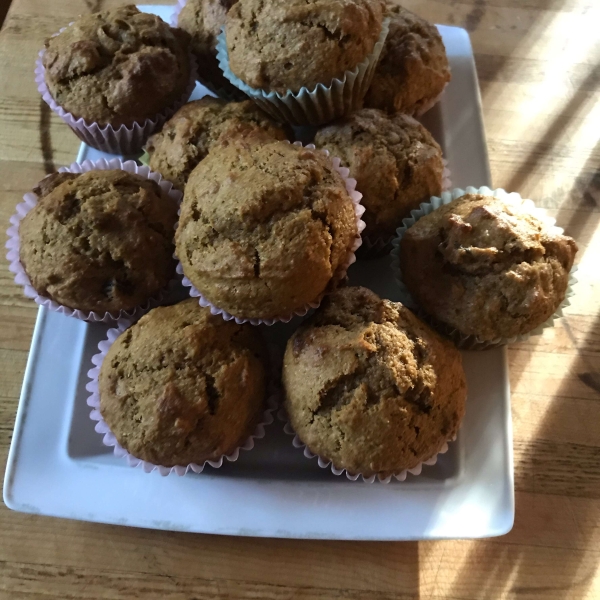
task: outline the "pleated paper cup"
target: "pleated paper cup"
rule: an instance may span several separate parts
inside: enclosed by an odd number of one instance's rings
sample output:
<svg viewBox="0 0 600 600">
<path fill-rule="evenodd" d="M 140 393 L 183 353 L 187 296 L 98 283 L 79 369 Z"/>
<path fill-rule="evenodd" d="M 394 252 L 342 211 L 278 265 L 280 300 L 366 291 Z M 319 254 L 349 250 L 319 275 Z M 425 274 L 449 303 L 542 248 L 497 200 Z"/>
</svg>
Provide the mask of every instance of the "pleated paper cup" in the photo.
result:
<svg viewBox="0 0 600 600">
<path fill-rule="evenodd" d="M 88 371 L 88 376 L 90 380 L 86 385 L 86 390 L 91 394 L 87 400 L 87 404 L 91 407 L 90 418 L 96 422 L 95 430 L 103 436 L 103 443 L 108 447 L 112 447 L 114 456 L 125 459 L 130 467 L 141 467 L 144 472 L 149 473 L 157 470 L 163 477 L 172 474 L 182 476 L 189 472 L 201 473 L 208 464 L 215 469 L 221 467 L 225 461 L 232 462 L 237 461 L 242 450 L 246 451 L 253 450 L 256 439 L 262 439 L 265 435 L 265 428 L 274 421 L 273 412 L 277 409 L 278 401 L 278 391 L 275 385 L 273 377 L 270 378 L 266 407 L 252 434 L 248 436 L 244 443 L 227 455 L 223 455 L 216 460 L 207 460 L 201 464 L 193 463 L 169 467 L 154 464 L 135 457 L 121 446 L 102 416 L 100 409 L 100 395 L 98 385 L 98 380 L 103 361 L 110 348 L 117 338 L 132 325 L 132 321 L 126 320 L 120 320 L 116 327 L 108 330 L 106 340 L 101 341 L 98 345 L 99 352 L 92 357 L 93 368 Z"/>
<path fill-rule="evenodd" d="M 416 476 L 420 475 L 424 466 L 431 466 L 436 464 L 439 456 L 445 454 L 449 449 L 448 444 L 456 439 L 456 437 L 443 443 L 438 452 L 426 460 L 421 462 L 413 468 L 402 470 L 397 473 L 383 477 L 384 476 L 374 474 L 367 476 L 360 473 L 353 473 L 349 472 L 344 468 L 337 468 L 330 459 L 322 457 L 317 454 L 313 453 L 297 434 L 290 423 L 289 418 L 284 408 L 278 411 L 278 417 L 284 424 L 284 432 L 289 435 L 293 436 L 292 445 L 296 448 L 303 451 L 304 456 L 309 459 L 317 458 L 317 463 L 320 468 L 325 469 L 329 469 L 334 475 L 339 476 L 345 475 L 346 478 L 351 481 L 356 481 L 360 479 L 365 483 L 372 483 L 377 482 L 387 484 L 394 480 L 401 482 L 405 481 L 409 473 Z"/>
<path fill-rule="evenodd" d="M 234 319 L 237 324 L 248 323 L 255 325 L 266 325 L 270 326 L 278 322 L 286 323 L 296 316 L 305 316 L 310 310 L 318 307 L 326 293 L 325 291 L 316 299 L 291 312 L 272 318 L 248 318 L 231 314 L 210 302 L 193 284 L 185 275 L 182 264 L 179 260 L 176 269 L 177 273 L 182 276 L 182 282 L 184 286 L 189 288 L 189 295 L 198 299 L 200 306 L 209 308 L 213 315 L 221 315 L 226 321 Z M 361 232 L 365 229 L 365 224 L 361 218 L 365 210 L 361 203 L 362 195 L 355 190 L 356 180 L 349 177 L 349 169 L 341 166 L 339 158 L 335 157 L 331 159 L 334 168 L 342 177 L 353 204 L 357 225 L 358 235 L 349 251 L 346 259 L 332 278 L 336 282 L 343 280 L 349 267 L 356 261 L 356 252 L 362 243 Z M 313 143 L 303 146 L 312 150 L 316 149 Z M 330 156 L 328 150 L 321 150 L 326 156 Z M 294 142 L 294 145 L 302 146 L 302 142 Z"/>
<path fill-rule="evenodd" d="M 359 109 L 370 85 L 389 30 L 389 19 L 385 19 L 382 24 L 382 32 L 371 53 L 353 69 L 345 72 L 341 78 L 335 78 L 327 85 L 320 83 L 311 90 L 305 87 L 296 92 L 289 90 L 285 93 L 252 88 L 233 73 L 229 66 L 229 60 L 224 27 L 217 39 L 217 58 L 224 75 L 232 84 L 254 100 L 259 106 L 277 120 L 295 125 L 320 125 L 334 120 Z"/>
<path fill-rule="evenodd" d="M 22 202 L 17 205 L 15 214 L 10 218 L 11 225 L 7 231 L 8 239 L 6 245 L 10 271 L 15 275 L 14 282 L 23 287 L 25 296 L 31 298 L 38 304 L 50 310 L 85 321 L 111 323 L 120 319 L 133 319 L 138 317 L 160 303 L 171 288 L 180 282 L 176 276 L 165 289 L 144 304 L 127 311 L 123 310 L 114 313 L 89 311 L 83 311 L 65 306 L 49 298 L 38 293 L 33 286 L 20 260 L 20 238 L 19 233 L 20 223 L 25 217 L 38 203 L 38 198 L 35 193 L 31 192 L 24 195 Z M 59 168 L 58 172 L 82 173 L 95 170 L 108 170 L 119 169 L 155 181 L 166 194 L 177 204 L 181 202 L 182 194 L 173 187 L 172 183 L 162 178 L 160 174 L 152 171 L 146 166 L 139 166 L 133 161 L 124 162 L 119 158 L 109 160 L 103 159 L 96 161 L 87 160 L 81 163 L 74 162 L 68 167 Z"/>
<path fill-rule="evenodd" d="M 38 90 L 47 104 L 73 131 L 82 141 L 90 146 L 107 153 L 129 156 L 139 153 L 147 140 L 153 133 L 161 129 L 164 123 L 182 106 L 187 102 L 195 87 L 197 71 L 196 60 L 190 53 L 190 77 L 187 87 L 179 99 L 170 106 L 157 113 L 152 119 L 148 118 L 136 121 L 129 125 L 123 124 L 116 128 L 109 124 L 103 125 L 76 117 L 58 104 L 50 92 L 45 80 L 45 68 L 43 64 L 43 56 L 47 50 L 43 49 L 39 52 L 35 68 L 35 80 Z M 63 28 L 51 37 L 55 37 L 67 28 Z"/>
<path fill-rule="evenodd" d="M 419 209 L 413 210 L 410 217 L 405 218 L 401 227 L 397 229 L 397 234 L 392 243 L 393 249 L 391 253 L 393 270 L 395 279 L 400 289 L 401 302 L 416 312 L 427 322 L 454 342 L 457 347 L 463 350 L 485 350 L 509 344 L 526 341 L 532 336 L 541 334 L 545 328 L 553 327 L 555 320 L 563 316 L 563 309 L 570 305 L 570 299 L 573 295 L 573 287 L 578 280 L 573 276 L 577 269 L 574 266 L 569 275 L 569 282 L 564 300 L 554 314 L 543 323 L 529 333 L 507 338 L 499 338 L 492 340 L 486 340 L 478 336 L 464 334 L 452 327 L 433 318 L 422 310 L 412 296 L 403 281 L 399 257 L 401 240 L 408 229 L 424 216 L 466 194 L 478 194 L 497 197 L 520 206 L 525 210 L 539 219 L 558 234 L 562 234 L 564 230 L 555 225 L 555 219 L 547 215 L 545 210 L 535 206 L 532 200 L 524 199 L 517 192 L 509 193 L 502 189 L 492 189 L 486 186 L 478 188 L 470 186 L 465 189 L 458 188 L 442 193 L 441 197 L 432 197 L 429 202 L 421 204 Z"/>
<path fill-rule="evenodd" d="M 372 259 L 381 257 L 390 253 L 392 249 L 392 245 L 395 235 L 383 236 L 363 235 L 363 243 L 358 254 L 358 259 Z M 443 163 L 444 167 L 442 175 L 442 191 L 448 191 L 451 187 L 451 172 L 448 166 L 448 161 L 443 158 Z"/>
</svg>

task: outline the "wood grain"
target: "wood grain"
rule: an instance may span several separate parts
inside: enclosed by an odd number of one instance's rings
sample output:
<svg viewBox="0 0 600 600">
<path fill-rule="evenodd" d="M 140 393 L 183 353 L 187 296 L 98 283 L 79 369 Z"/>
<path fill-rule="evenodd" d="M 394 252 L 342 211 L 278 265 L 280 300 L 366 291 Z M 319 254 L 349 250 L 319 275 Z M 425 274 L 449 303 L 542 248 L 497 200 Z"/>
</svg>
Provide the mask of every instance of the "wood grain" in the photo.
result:
<svg viewBox="0 0 600 600">
<path fill-rule="evenodd" d="M 494 186 L 519 191 L 549 209 L 580 244 L 577 294 L 557 327 L 509 350 L 515 458 L 516 517 L 514 530 L 504 537 L 490 540 L 413 543 L 356 543 L 249 539 L 150 531 L 68 521 L 14 513 L 0 505 L 0 599 L 152 599 L 171 600 L 264 598 L 273 600 L 342 598 L 353 600 L 526 598 L 553 599 L 591 599 L 600 597 L 600 277 L 600 44 L 596 26 L 600 21 L 600 4 L 591 0 L 406 0 L 404 4 L 430 20 L 469 28 L 476 57 Z M 78 14 L 125 3 L 118 0 L 14 0 L 0 36 L 0 220 L 6 223 L 22 195 L 48 171 L 73 161 L 80 142 L 40 101 L 32 76 L 34 59 L 45 38 Z M 36 309 L 13 283 L 4 259 L 0 262 L 0 464 L 5 465 Z"/>
</svg>

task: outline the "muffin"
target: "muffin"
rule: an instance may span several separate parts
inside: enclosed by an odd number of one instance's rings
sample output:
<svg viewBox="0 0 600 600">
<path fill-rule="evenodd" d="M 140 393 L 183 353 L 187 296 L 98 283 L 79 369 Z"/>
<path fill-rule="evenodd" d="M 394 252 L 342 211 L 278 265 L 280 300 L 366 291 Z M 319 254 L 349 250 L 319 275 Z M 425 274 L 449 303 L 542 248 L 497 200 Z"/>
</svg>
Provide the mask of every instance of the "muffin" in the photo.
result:
<svg viewBox="0 0 600 600">
<path fill-rule="evenodd" d="M 153 118 L 182 99 L 190 83 L 191 70 L 188 35 L 180 30 L 171 28 L 157 16 L 140 12 L 133 4 L 81 17 L 56 36 L 47 40 L 42 61 L 45 71 L 45 82 L 53 99 L 76 119 L 83 118 L 86 122 L 117 127 Z"/>
<path fill-rule="evenodd" d="M 344 181 L 324 153 L 279 141 L 256 145 L 250 140 L 236 140 L 229 145 L 216 147 L 193 171 L 186 186 L 176 237 L 177 255 L 182 264 L 183 273 L 210 303 L 236 317 L 247 319 L 276 319 L 302 309 L 332 288 L 345 273 L 351 252 L 359 236 L 354 206 Z"/>
<path fill-rule="evenodd" d="M 177 216 L 177 203 L 167 195 L 156 182 L 121 170 L 107 170 L 82 173 L 57 173 L 44 179 L 34 191 L 39 200 L 21 221 L 19 228 L 20 244 L 19 259 L 37 293 L 69 308 L 86 312 L 109 313 L 132 309 L 144 303 L 164 288 L 175 275 L 173 234 Z"/>
<path fill-rule="evenodd" d="M 105 356 L 99 374 L 100 413 L 121 446 L 135 457 L 153 464 L 168 467 L 203 463 L 230 454 L 252 434 L 265 409 L 266 361 L 265 347 L 259 331 L 251 326 L 239 325 L 211 315 L 210 310 L 201 308 L 195 300 L 189 299 L 176 305 L 154 309 L 118 337 Z"/>
<path fill-rule="evenodd" d="M 312 89 L 319 83 L 329 85 L 333 79 L 342 77 L 345 72 L 354 68 L 371 54 L 382 31 L 383 3 L 379 0 L 340 0 L 334 3 L 327 0 L 272 0 L 268 3 L 261 0 L 240 0 L 229 11 L 226 22 L 226 41 L 229 57 L 229 66 L 234 75 L 253 88 L 277 92 L 283 94 L 288 90 L 296 92 L 305 87 Z"/>
<path fill-rule="evenodd" d="M 401 304 L 383 300 L 365 287 L 345 287 L 329 295 L 314 315 L 298 329 L 287 344 L 283 368 L 286 412 L 296 433 L 309 450 L 351 474 L 384 478 L 413 468 L 437 454 L 447 441 L 455 438 L 465 411 L 466 381 L 460 354 L 454 346 L 440 337 Z"/>
<path fill-rule="evenodd" d="M 436 27 L 415 14 L 396 4 L 388 1 L 387 10 L 390 20 L 389 32 L 370 87 L 363 103 L 368 107 L 419 115 L 429 109 L 436 98 L 440 95 L 451 78 L 445 47 Z"/>
<path fill-rule="evenodd" d="M 363 109 L 318 131 L 315 138 L 316 146 L 329 150 L 333 156 L 340 157 L 343 165 L 350 169 L 350 176 L 356 179 L 358 191 L 363 194 L 362 203 L 366 209 L 363 219 L 367 225 L 363 235 L 370 240 L 378 238 L 391 238 L 406 216 L 423 201 L 429 201 L 430 197 L 441 193 L 444 167 L 441 148 L 426 129 L 409 115 L 397 114 L 392 116 L 375 109 Z"/>
<path fill-rule="evenodd" d="M 250 100 L 232 103 L 209 97 L 185 104 L 165 125 L 163 129 L 150 138 L 146 146 L 149 157 L 149 166 L 183 190 L 190 173 L 200 161 L 204 159 L 213 145 L 236 136 L 252 135 L 258 131 L 273 139 L 283 140 L 287 138 L 286 131 Z"/>
<path fill-rule="evenodd" d="M 216 39 L 225 23 L 227 12 L 238 0 L 187 0 L 178 17 L 177 26 L 190 34 L 192 50 L 197 59 L 199 79 L 204 83 L 208 83 L 216 92 L 223 91 L 228 94 L 240 93 L 223 75 L 216 57 Z"/>
<path fill-rule="evenodd" d="M 547 225 L 520 200 L 467 193 L 420 219 L 405 232 L 399 244 L 399 260 L 403 283 L 422 310 L 445 331 L 455 331 L 464 336 L 474 336 L 483 341 L 505 340 L 531 332 L 551 317 L 564 300 L 577 248 L 575 241 Z"/>
</svg>

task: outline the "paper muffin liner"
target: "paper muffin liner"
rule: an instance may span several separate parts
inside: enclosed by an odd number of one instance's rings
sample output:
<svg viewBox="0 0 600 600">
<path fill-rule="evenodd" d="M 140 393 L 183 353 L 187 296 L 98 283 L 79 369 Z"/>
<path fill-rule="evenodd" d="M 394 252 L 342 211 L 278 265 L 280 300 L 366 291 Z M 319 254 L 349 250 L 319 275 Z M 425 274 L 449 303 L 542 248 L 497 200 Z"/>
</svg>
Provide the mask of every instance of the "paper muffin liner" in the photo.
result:
<svg viewBox="0 0 600 600">
<path fill-rule="evenodd" d="M 375 236 L 363 235 L 363 243 L 358 255 L 358 259 L 367 259 L 378 258 L 391 252 L 392 248 L 392 242 L 396 235 L 382 236 Z M 451 187 L 451 172 L 448 166 L 448 161 L 442 158 L 444 167 L 442 175 L 442 191 L 448 191 Z"/>
<path fill-rule="evenodd" d="M 486 186 L 478 188 L 470 186 L 465 189 L 457 188 L 442 193 L 441 197 L 432 197 L 430 202 L 421 204 L 419 209 L 412 210 L 410 217 L 404 218 L 402 226 L 397 229 L 397 234 L 392 243 L 392 268 L 396 281 L 399 285 L 402 303 L 418 313 L 420 317 L 427 321 L 435 328 L 451 339 L 457 347 L 463 350 L 483 350 L 527 340 L 532 336 L 541 334 L 545 329 L 553 326 L 555 320 L 563 316 L 563 309 L 570 305 L 569 298 L 573 296 L 573 287 L 578 280 L 573 276 L 578 268 L 574 266 L 569 274 L 569 281 L 564 300 L 552 316 L 543 323 L 529 333 L 507 338 L 499 338 L 492 340 L 485 340 L 477 336 L 463 334 L 454 328 L 438 321 L 426 314 L 412 297 L 402 280 L 399 256 L 401 240 L 408 229 L 424 216 L 466 194 L 479 194 L 501 198 L 522 207 L 524 211 L 534 215 L 553 231 L 558 234 L 563 234 L 563 229 L 555 225 L 556 220 L 546 214 L 545 210 L 535 206 L 532 200 L 524 199 L 517 192 L 509 193 L 502 189 L 492 189 Z"/>
<path fill-rule="evenodd" d="M 189 293 L 192 298 L 197 296 L 200 306 L 210 308 L 212 315 L 221 315 L 226 321 L 234 319 L 237 324 L 248 323 L 255 325 L 263 324 L 270 326 L 277 322 L 282 322 L 286 323 L 296 316 L 305 316 L 309 310 L 318 307 L 326 293 L 325 291 L 316 299 L 293 311 L 273 318 L 264 319 L 258 318 L 247 318 L 235 316 L 213 304 L 200 292 L 184 274 L 183 266 L 179 260 L 176 269 L 177 273 L 183 277 L 182 282 L 184 286 L 190 288 Z M 346 261 L 339 267 L 332 280 L 339 281 L 344 278 L 348 269 L 356 260 L 356 252 L 362 243 L 361 233 L 366 226 L 361 217 L 366 209 L 361 204 L 362 194 L 355 190 L 356 180 L 349 177 L 349 168 L 341 167 L 339 158 L 333 157 L 332 161 L 334 169 L 342 176 L 347 190 L 352 201 L 357 223 L 358 235 L 349 252 Z M 313 143 L 303 147 L 310 149 L 316 149 Z M 330 156 L 328 150 L 319 150 L 327 156 Z M 303 146 L 301 142 L 294 142 L 294 145 Z"/>
<path fill-rule="evenodd" d="M 49 298 L 38 293 L 33 286 L 20 260 L 20 241 L 19 230 L 21 221 L 38 202 L 38 198 L 32 191 L 24 195 L 22 202 L 17 205 L 15 214 L 10 218 L 11 225 L 7 231 L 8 239 L 6 245 L 10 271 L 15 274 L 14 281 L 24 288 L 24 294 L 49 310 L 86 321 L 110 323 L 123 318 L 135 318 L 161 302 L 168 290 L 179 282 L 176 276 L 165 289 L 144 304 L 128 311 L 122 310 L 117 313 L 86 311 L 66 307 Z M 59 168 L 58 172 L 82 173 L 94 170 L 106 170 L 117 169 L 136 174 L 156 182 L 167 195 L 177 204 L 181 203 L 182 194 L 174 188 L 171 182 L 164 180 L 160 174 L 152 171 L 147 166 L 139 166 L 133 161 L 123 161 L 117 158 L 109 160 L 103 159 L 96 161 L 87 160 L 81 163 L 74 162 L 68 167 Z"/>
<path fill-rule="evenodd" d="M 169 107 L 162 110 L 153 118 L 136 121 L 129 125 L 122 125 L 116 128 L 109 124 L 101 125 L 95 122 L 89 122 L 82 118 L 77 118 L 71 113 L 62 108 L 55 100 L 48 89 L 45 79 L 45 69 L 42 62 L 45 51 L 45 47 L 39 52 L 35 68 L 35 80 L 38 89 L 43 99 L 49 106 L 73 131 L 83 142 L 103 152 L 128 156 L 138 153 L 142 148 L 150 135 L 161 128 L 165 121 L 173 115 L 190 97 L 195 87 L 197 72 L 196 58 L 190 54 L 190 79 L 184 92 L 180 98 Z M 55 37 L 67 28 L 65 27 L 51 37 Z"/>
<path fill-rule="evenodd" d="M 296 125 L 321 125 L 348 114 L 360 108 L 364 97 L 370 85 L 389 30 L 389 18 L 383 21 L 380 36 L 371 53 L 352 70 L 347 70 L 341 78 L 334 78 L 330 84 L 326 85 L 319 83 L 311 90 L 304 86 L 297 92 L 288 91 L 283 94 L 278 92 L 252 88 L 235 75 L 230 68 L 224 28 L 217 38 L 217 58 L 224 75 L 232 84 L 254 100 L 260 107 L 280 122 L 286 122 Z"/>
<path fill-rule="evenodd" d="M 169 467 L 154 464 L 135 457 L 121 446 L 100 413 L 100 396 L 98 386 L 98 379 L 103 361 L 108 351 L 116 339 L 134 323 L 131 321 L 124 319 L 118 322 L 116 328 L 112 328 L 107 331 L 107 338 L 98 344 L 99 352 L 92 357 L 92 362 L 95 366 L 87 372 L 90 380 L 86 385 L 86 390 L 91 393 L 87 400 L 87 404 L 92 408 L 90 419 L 96 422 L 95 431 L 102 435 L 104 445 L 112 447 L 114 456 L 126 459 L 128 465 L 135 468 L 141 466 L 144 472 L 149 473 L 156 470 L 164 477 L 172 473 L 182 477 L 189 471 L 196 473 L 201 473 L 207 464 L 214 468 L 220 468 L 225 461 L 232 462 L 238 461 L 240 450 L 252 450 L 256 440 L 265 437 L 265 428 L 274 421 L 273 414 L 278 405 L 278 391 L 272 376 L 270 379 L 267 392 L 266 408 L 253 432 L 244 442 L 229 454 L 223 455 L 217 460 L 208 460 L 201 464 L 192 463 L 185 465 Z"/>
<path fill-rule="evenodd" d="M 336 468 L 331 460 L 320 456 L 312 452 L 304 442 L 300 438 L 293 428 L 291 424 L 285 408 L 281 408 L 276 416 L 284 423 L 284 432 L 293 437 L 292 444 L 296 449 L 302 449 L 305 457 L 309 459 L 317 458 L 318 466 L 323 469 L 330 469 L 335 476 L 345 475 L 348 480 L 352 481 L 356 481 L 360 478 L 366 483 L 373 483 L 377 481 L 384 484 L 388 484 L 394 479 L 400 482 L 404 482 L 409 473 L 416 476 L 421 474 L 424 465 L 431 466 L 436 464 L 439 456 L 445 454 L 449 448 L 448 443 L 455 441 L 456 437 L 446 441 L 436 454 L 412 468 L 403 470 L 395 474 L 384 477 L 380 475 L 373 474 L 368 476 L 358 473 L 350 473 L 345 468 L 340 469 Z"/>
</svg>

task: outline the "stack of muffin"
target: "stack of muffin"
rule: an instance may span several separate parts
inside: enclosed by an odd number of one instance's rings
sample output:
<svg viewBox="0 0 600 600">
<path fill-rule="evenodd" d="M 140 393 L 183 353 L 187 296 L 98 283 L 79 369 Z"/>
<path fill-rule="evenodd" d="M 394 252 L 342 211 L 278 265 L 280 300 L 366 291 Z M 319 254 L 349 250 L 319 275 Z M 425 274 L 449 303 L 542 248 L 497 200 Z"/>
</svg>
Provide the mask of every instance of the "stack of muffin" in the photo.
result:
<svg viewBox="0 0 600 600">
<path fill-rule="evenodd" d="M 20 282 L 37 301 L 79 317 L 107 322 L 158 301 L 178 269 L 194 298 L 154 309 L 120 333 L 103 358 L 96 382 L 99 415 L 122 448 L 140 460 L 167 468 L 203 464 L 236 453 L 263 419 L 271 363 L 258 324 L 284 321 L 317 308 L 287 342 L 281 379 L 287 415 L 301 443 L 339 472 L 387 481 L 434 459 L 456 435 L 465 411 L 466 381 L 459 351 L 443 334 L 450 332 L 498 343 L 533 330 L 550 318 L 564 300 L 577 246 L 519 198 L 484 192 L 444 195 L 444 163 L 440 146 L 416 118 L 436 103 L 451 77 L 443 42 L 435 27 L 398 5 L 380 0 L 186 0 L 175 27 L 129 6 L 80 18 L 47 42 L 38 62 L 38 82 L 45 99 L 82 139 L 100 149 L 139 156 L 144 144 L 149 168 L 116 161 L 73 166 L 40 181 L 13 222 L 11 256 Z M 369 289 L 343 286 L 366 223 L 364 259 L 390 249 L 395 232 L 402 280 L 430 327 L 403 305 L 379 298 Z M 194 77 L 220 95 L 186 103 Z M 406 232 L 402 221 L 434 196 L 435 201 Z M 290 144 L 298 136 L 313 135 L 315 145 Z"/>
</svg>

